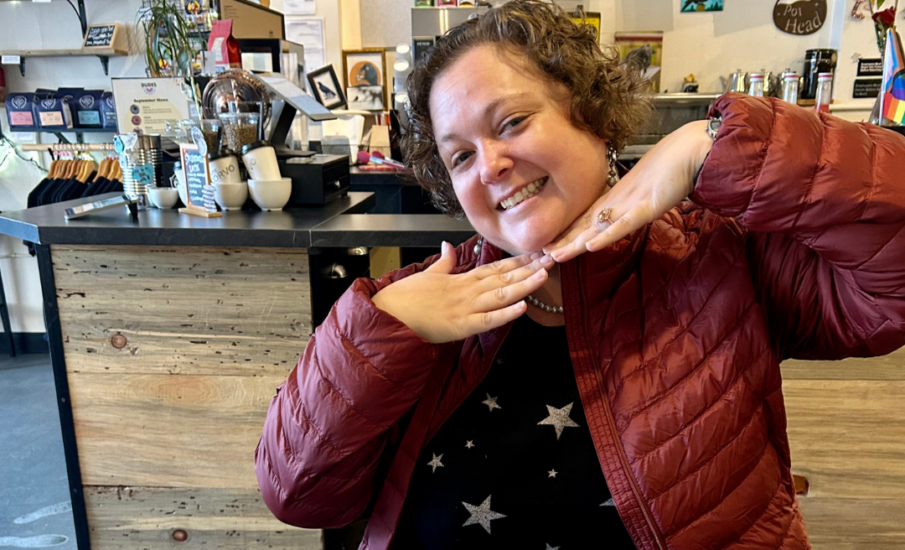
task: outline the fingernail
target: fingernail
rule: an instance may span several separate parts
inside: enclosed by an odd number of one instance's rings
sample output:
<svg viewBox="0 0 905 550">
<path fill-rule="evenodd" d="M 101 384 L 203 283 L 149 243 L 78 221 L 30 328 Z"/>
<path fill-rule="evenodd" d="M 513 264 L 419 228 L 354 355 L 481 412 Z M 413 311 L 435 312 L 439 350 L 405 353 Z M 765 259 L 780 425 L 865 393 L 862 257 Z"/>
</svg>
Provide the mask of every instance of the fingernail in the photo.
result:
<svg viewBox="0 0 905 550">
<path fill-rule="evenodd" d="M 540 258 L 540 263 L 543 265 L 551 265 L 555 262 L 552 256 L 548 254 L 547 254 Z"/>
<path fill-rule="evenodd" d="M 539 259 L 544 254 L 541 252 L 536 252 L 532 254 L 531 253 L 530 258 L 532 261 L 535 260 Z"/>
</svg>

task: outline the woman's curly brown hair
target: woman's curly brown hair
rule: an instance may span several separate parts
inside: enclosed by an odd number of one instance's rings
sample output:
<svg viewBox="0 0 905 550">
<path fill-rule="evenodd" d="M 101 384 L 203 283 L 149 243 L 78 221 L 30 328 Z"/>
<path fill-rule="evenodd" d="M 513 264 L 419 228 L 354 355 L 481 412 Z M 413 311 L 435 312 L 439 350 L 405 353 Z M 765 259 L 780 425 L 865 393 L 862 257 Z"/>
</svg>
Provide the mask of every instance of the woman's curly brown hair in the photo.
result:
<svg viewBox="0 0 905 550">
<path fill-rule="evenodd" d="M 574 125 L 611 142 L 617 150 L 625 146 L 630 137 L 644 125 L 651 112 L 645 93 L 649 86 L 637 70 L 621 64 L 618 53 L 613 48 L 600 48 L 595 29 L 590 25 L 576 24 L 562 8 L 537 0 L 512 0 L 451 30 L 438 40 L 432 51 L 419 60 L 407 80 L 409 127 L 400 140 L 406 163 L 412 167 L 416 181 L 431 193 L 434 204 L 447 215 L 461 219 L 464 214 L 436 145 L 430 113 L 430 91 L 437 77 L 458 58 L 474 47 L 490 43 L 527 60 L 549 81 L 564 84 L 571 94 L 570 118 Z"/>
</svg>

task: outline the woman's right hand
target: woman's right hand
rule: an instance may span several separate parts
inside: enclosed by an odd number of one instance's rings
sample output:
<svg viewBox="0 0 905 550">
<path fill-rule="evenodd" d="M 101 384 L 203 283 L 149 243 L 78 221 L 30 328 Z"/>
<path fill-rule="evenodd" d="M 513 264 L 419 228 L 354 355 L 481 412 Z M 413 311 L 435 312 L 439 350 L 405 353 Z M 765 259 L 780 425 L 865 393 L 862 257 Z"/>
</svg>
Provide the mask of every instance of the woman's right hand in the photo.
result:
<svg viewBox="0 0 905 550">
<path fill-rule="evenodd" d="M 524 314 L 527 308 L 524 298 L 541 287 L 547 280 L 547 270 L 554 265 L 552 258 L 541 253 L 527 254 L 498 261 L 461 274 L 451 274 L 456 265 L 456 254 L 451 244 L 444 242 L 440 259 L 426 270 L 390 284 L 372 297 L 375 306 L 397 318 L 422 338 L 435 344 L 457 341 L 502 326 Z"/>
</svg>

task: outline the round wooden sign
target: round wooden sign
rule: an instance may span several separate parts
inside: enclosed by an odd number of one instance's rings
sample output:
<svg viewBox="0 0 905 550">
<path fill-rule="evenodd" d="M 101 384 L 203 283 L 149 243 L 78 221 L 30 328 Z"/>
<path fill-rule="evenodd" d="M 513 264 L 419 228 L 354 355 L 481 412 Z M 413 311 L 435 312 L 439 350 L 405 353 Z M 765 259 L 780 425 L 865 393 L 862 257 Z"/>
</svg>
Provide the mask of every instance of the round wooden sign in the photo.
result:
<svg viewBox="0 0 905 550">
<path fill-rule="evenodd" d="M 777 0 L 773 12 L 774 23 L 779 29 L 790 34 L 801 35 L 808 35 L 817 32 L 825 23 L 827 16 L 827 0 Z"/>
</svg>

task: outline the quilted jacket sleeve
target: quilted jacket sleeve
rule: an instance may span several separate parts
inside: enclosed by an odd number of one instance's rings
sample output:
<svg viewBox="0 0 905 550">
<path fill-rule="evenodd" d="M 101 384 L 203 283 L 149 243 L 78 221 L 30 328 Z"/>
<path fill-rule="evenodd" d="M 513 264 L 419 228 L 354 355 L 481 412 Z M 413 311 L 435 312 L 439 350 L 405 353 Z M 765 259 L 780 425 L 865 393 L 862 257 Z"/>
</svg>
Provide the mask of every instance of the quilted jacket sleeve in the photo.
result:
<svg viewBox="0 0 905 550">
<path fill-rule="evenodd" d="M 866 124 L 858 124 L 775 100 L 728 94 L 717 100 L 712 110 L 722 115 L 723 125 L 698 178 L 691 200 L 724 216 L 733 218 L 749 232 L 748 246 L 755 284 L 768 318 L 779 357 L 832 359 L 885 354 L 905 345 L 905 138 L 889 130 Z"/>
<path fill-rule="evenodd" d="M 390 283 L 423 270 L 438 258 L 433 256 L 426 262 L 394 272 L 377 281 L 357 279 L 333 307 L 328 317 L 311 338 L 299 362 L 270 403 L 261 439 L 255 453 L 257 479 L 264 501 L 277 518 L 286 523 L 306 528 L 330 528 L 344 526 L 358 519 L 366 509 L 380 480 L 375 478 L 388 443 L 388 435 L 418 400 L 441 349 L 422 339 L 397 319 L 374 306 L 370 298 Z"/>
</svg>

